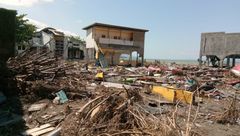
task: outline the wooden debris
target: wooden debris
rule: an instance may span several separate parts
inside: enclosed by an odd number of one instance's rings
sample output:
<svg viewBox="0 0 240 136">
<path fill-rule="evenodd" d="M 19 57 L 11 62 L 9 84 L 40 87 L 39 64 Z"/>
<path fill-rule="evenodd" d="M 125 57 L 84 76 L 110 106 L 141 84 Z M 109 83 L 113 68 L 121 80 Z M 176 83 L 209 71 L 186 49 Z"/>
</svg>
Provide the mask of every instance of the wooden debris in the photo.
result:
<svg viewBox="0 0 240 136">
<path fill-rule="evenodd" d="M 44 109 L 47 105 L 47 103 L 42 103 L 38 104 L 33 104 L 29 107 L 28 111 L 30 112 L 34 111 L 38 111 Z"/>
<path fill-rule="evenodd" d="M 46 124 L 42 125 L 42 126 L 27 130 L 24 132 L 22 132 L 22 135 L 26 135 L 27 136 L 27 135 L 38 136 L 49 132 L 55 129 L 56 128 L 51 126 L 53 125 L 49 124 Z"/>
</svg>

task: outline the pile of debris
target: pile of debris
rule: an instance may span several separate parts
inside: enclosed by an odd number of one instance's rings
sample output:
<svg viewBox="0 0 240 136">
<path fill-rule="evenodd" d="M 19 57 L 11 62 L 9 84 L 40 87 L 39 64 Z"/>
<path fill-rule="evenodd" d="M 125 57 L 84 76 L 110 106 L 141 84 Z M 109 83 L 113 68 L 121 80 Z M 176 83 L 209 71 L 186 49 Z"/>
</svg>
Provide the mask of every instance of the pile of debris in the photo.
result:
<svg viewBox="0 0 240 136">
<path fill-rule="evenodd" d="M 166 136 L 171 135 L 176 136 L 188 133 L 188 135 L 199 135 L 192 131 L 186 132 L 186 128 L 178 126 L 174 120 L 172 114 L 164 115 L 157 117 L 144 108 L 143 107 L 145 102 L 139 92 L 135 90 L 126 90 L 125 93 L 122 91 L 109 92 L 104 95 L 99 96 L 85 104 L 81 109 L 76 112 L 71 113 L 65 120 L 63 123 L 61 132 L 60 134 L 64 136 L 73 135 L 115 135 L 159 135 Z M 184 126 L 184 122 L 179 126 Z"/>
<path fill-rule="evenodd" d="M 221 69 L 184 65 L 179 65 L 174 63 L 169 65 L 160 63 L 150 64 L 144 67 L 126 67 L 118 66 L 106 68 L 100 68 L 84 62 L 74 62 L 68 61 L 55 57 L 53 53 L 46 49 L 43 48 L 39 49 L 29 49 L 14 58 L 9 59 L 7 63 L 10 71 L 14 76 L 21 97 L 28 101 L 23 101 L 24 119 L 29 130 L 24 131 L 22 135 L 41 135 L 51 133 L 50 135 L 116 135 L 161 135 L 166 136 L 171 135 L 175 136 L 182 135 L 199 135 L 199 131 L 195 131 L 195 121 L 198 116 L 205 122 L 211 115 L 216 117 L 216 113 L 224 111 L 221 108 L 211 111 L 211 109 L 224 103 L 226 98 L 235 96 L 240 87 L 240 82 L 239 78 L 233 77 L 230 73 L 228 69 Z M 238 105 L 239 95 L 237 95 L 234 102 L 226 112 L 216 118 L 217 122 L 235 124 L 239 122 Z M 200 105 L 203 110 L 198 110 Z M 203 98 L 207 101 L 205 104 Z M 197 114 L 193 115 L 194 111 Z"/>
<path fill-rule="evenodd" d="M 15 78 L 19 92 L 23 96 L 29 96 L 29 100 L 36 100 L 37 97 L 44 98 L 48 98 L 51 94 L 63 89 L 68 91 L 77 92 L 81 93 L 85 87 L 84 83 L 80 83 L 79 79 L 80 80 L 84 78 L 85 74 L 75 74 L 74 71 L 81 71 L 76 69 L 80 67 L 81 69 L 82 64 L 73 64 L 65 62 L 62 58 L 55 57 L 53 53 L 47 49 L 43 48 L 38 49 L 34 48 L 29 48 L 24 52 L 14 58 L 10 58 L 7 63 L 8 67 Z M 87 94 L 85 91 L 83 95 Z"/>
</svg>

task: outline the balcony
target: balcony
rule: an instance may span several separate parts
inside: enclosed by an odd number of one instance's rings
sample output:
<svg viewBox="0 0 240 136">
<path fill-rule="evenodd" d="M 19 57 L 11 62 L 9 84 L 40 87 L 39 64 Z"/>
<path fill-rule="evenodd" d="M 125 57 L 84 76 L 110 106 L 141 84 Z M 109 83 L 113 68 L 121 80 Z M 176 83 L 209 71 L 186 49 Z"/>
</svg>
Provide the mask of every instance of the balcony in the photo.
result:
<svg viewBox="0 0 240 136">
<path fill-rule="evenodd" d="M 99 38 L 99 43 L 102 44 L 107 44 L 118 45 L 133 46 L 133 41 L 125 40 L 118 39 L 104 38 Z"/>
</svg>

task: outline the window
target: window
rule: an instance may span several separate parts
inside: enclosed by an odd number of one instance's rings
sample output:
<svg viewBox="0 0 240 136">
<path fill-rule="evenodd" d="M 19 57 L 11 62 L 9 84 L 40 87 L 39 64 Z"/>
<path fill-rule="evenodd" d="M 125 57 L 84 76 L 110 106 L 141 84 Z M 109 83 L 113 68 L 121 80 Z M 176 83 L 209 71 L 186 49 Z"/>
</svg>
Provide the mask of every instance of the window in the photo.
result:
<svg viewBox="0 0 240 136">
<path fill-rule="evenodd" d="M 21 45 L 18 45 L 18 50 L 21 50 Z"/>
<path fill-rule="evenodd" d="M 106 38 L 106 36 L 104 35 L 102 35 L 102 38 Z"/>
<path fill-rule="evenodd" d="M 22 50 L 25 50 L 25 45 L 23 45 L 22 48 Z"/>
</svg>

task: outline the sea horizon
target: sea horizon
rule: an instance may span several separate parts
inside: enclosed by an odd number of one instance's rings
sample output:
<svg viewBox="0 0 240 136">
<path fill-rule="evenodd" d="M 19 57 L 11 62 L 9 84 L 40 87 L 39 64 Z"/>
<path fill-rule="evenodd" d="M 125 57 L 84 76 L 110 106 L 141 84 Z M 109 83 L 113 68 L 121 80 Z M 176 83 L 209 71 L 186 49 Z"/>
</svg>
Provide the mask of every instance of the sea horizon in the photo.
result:
<svg viewBox="0 0 240 136">
<path fill-rule="evenodd" d="M 156 61 L 160 61 L 160 63 L 169 63 L 184 64 L 198 64 L 197 58 L 196 60 L 192 59 L 151 59 L 146 58 L 145 60 L 148 62 L 154 62 L 156 60 Z"/>
</svg>

